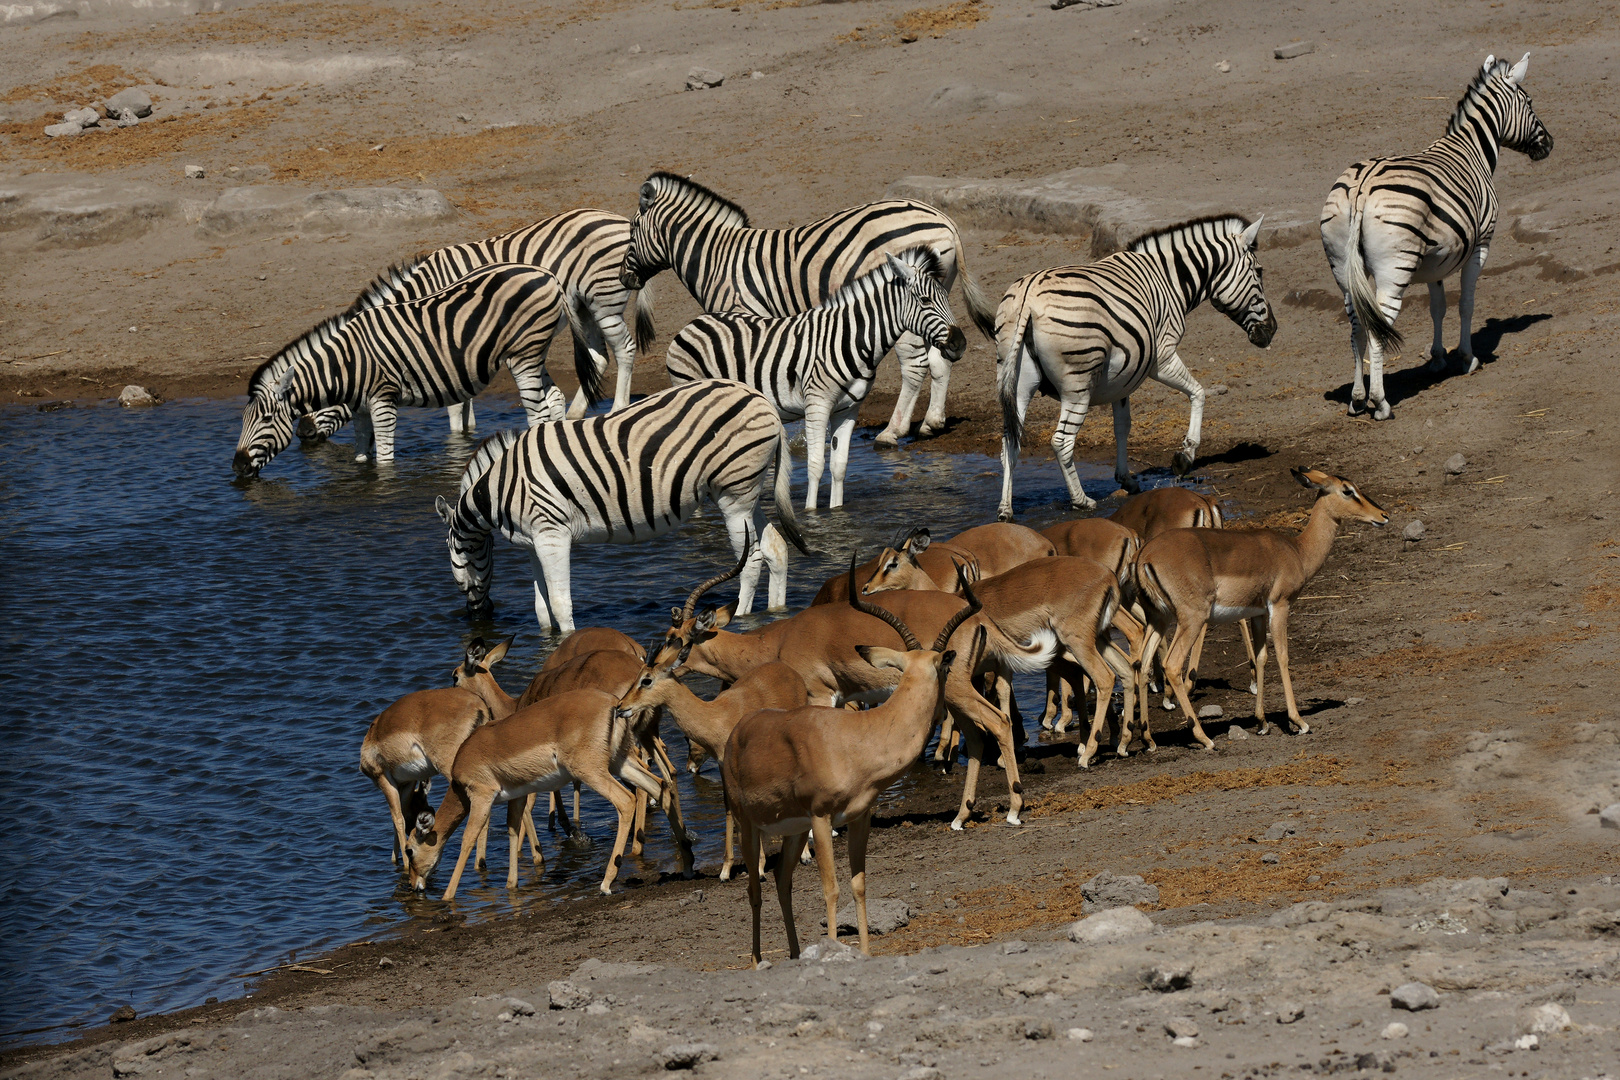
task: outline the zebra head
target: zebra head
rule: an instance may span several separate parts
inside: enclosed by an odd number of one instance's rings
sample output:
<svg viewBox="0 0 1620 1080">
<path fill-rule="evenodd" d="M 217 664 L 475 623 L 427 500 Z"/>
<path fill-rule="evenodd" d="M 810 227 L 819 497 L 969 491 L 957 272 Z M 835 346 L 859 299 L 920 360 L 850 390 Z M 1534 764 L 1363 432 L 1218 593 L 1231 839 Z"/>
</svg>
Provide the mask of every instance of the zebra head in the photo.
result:
<svg viewBox="0 0 1620 1080">
<path fill-rule="evenodd" d="M 659 273 L 671 267 L 678 245 L 700 257 L 712 228 L 748 228 L 748 216 L 742 208 L 690 179 L 665 171 L 656 171 L 640 187 L 637 214 L 631 225 L 629 245 L 619 274 L 621 283 L 626 289 L 639 289 Z"/>
<path fill-rule="evenodd" d="M 462 521 L 458 509 L 441 496 L 436 498 L 435 510 L 448 528 L 447 544 L 453 576 L 459 589 L 466 595 L 466 607 L 469 618 L 487 620 L 493 615 L 493 604 L 489 596 L 493 565 L 494 540 L 492 531 L 470 527 Z"/>
<path fill-rule="evenodd" d="M 1500 145 L 1525 154 L 1533 161 L 1543 160 L 1551 153 L 1553 138 L 1534 112 L 1532 100 L 1522 85 L 1528 69 L 1528 52 L 1518 62 L 1509 67 L 1506 61 L 1496 61 L 1494 56 L 1488 57 L 1481 71 L 1481 79 L 1494 104 Z M 1470 100 L 1466 95 L 1457 112 L 1463 113 Z"/>
<path fill-rule="evenodd" d="M 254 372 L 249 383 L 249 400 L 243 414 L 242 426 L 233 460 L 233 470 L 238 477 L 255 478 L 266 464 L 290 444 L 294 433 L 295 417 L 278 395 L 276 387 L 290 365 L 285 354 L 278 354 Z"/>
<path fill-rule="evenodd" d="M 1241 327 L 1253 345 L 1262 348 L 1269 346 L 1277 327 L 1276 318 L 1263 291 L 1263 270 L 1257 259 L 1257 237 L 1263 217 L 1218 242 L 1225 257 L 1217 259 L 1209 285 L 1211 305 Z"/>
<path fill-rule="evenodd" d="M 898 256 L 891 253 L 886 256 L 886 262 L 894 280 L 902 284 L 902 297 L 899 312 L 902 327 L 936 349 L 952 364 L 963 356 L 966 344 L 964 333 L 954 322 L 948 296 L 938 276 L 938 263 L 932 252 L 926 246 L 907 250 Z"/>
</svg>

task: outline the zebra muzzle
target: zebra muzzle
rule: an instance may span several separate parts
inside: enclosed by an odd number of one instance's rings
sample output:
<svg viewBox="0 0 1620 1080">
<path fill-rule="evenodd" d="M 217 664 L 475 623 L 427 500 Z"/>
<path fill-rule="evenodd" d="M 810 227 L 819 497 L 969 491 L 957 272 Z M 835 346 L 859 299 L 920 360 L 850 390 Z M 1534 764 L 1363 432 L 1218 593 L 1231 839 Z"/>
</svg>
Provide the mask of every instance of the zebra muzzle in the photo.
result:
<svg viewBox="0 0 1620 1080">
<path fill-rule="evenodd" d="M 952 326 L 941 349 L 942 355 L 949 361 L 953 363 L 960 359 L 965 352 L 966 346 L 966 336 L 959 327 Z"/>
<path fill-rule="evenodd" d="M 246 451 L 238 450 L 235 454 L 233 460 L 233 471 L 238 477 L 247 478 L 257 477 L 259 473 L 259 467 L 254 464 L 250 456 Z"/>
<path fill-rule="evenodd" d="M 641 281 L 638 275 L 627 267 L 620 269 L 619 278 L 622 286 L 631 290 L 639 290 L 642 285 Z"/>
<path fill-rule="evenodd" d="M 1268 347 L 1273 338 L 1277 328 L 1277 322 L 1274 313 L 1269 313 L 1265 321 L 1254 325 L 1248 330 L 1247 336 L 1254 346 L 1262 348 Z"/>
</svg>

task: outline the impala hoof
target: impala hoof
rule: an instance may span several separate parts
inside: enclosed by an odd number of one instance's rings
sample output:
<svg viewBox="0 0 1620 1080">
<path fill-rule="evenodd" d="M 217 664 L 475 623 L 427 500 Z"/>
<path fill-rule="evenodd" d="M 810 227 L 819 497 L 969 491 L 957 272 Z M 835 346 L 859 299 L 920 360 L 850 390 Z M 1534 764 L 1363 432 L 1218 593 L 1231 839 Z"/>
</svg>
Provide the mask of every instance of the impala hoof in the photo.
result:
<svg viewBox="0 0 1620 1080">
<path fill-rule="evenodd" d="M 960 832 L 963 831 L 963 824 L 961 819 L 952 820 L 950 827 L 952 831 Z"/>
<path fill-rule="evenodd" d="M 1021 820 L 1017 814 L 1012 812 L 1009 812 L 1006 818 L 1007 823 L 1014 825 L 1020 825 L 1022 824 Z"/>
</svg>

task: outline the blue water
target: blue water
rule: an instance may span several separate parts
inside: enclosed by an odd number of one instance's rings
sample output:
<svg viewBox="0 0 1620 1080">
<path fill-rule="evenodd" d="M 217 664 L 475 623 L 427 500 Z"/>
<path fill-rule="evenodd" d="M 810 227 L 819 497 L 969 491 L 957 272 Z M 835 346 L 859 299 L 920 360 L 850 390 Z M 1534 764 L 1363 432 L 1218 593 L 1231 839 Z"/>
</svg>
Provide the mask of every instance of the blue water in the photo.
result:
<svg viewBox="0 0 1620 1080">
<path fill-rule="evenodd" d="M 242 402 L 186 401 L 153 408 L 0 409 L 0 555 L 4 763 L 0 769 L 14 844 L 0 870 L 0 1038 L 58 1038 L 128 1002 L 144 1015 L 242 993 L 245 973 L 377 932 L 439 905 L 410 896 L 388 860 L 391 826 L 383 799 L 357 769 L 359 742 L 374 715 L 406 691 L 446 684 L 470 628 L 451 576 L 433 496 L 452 493 L 473 441 L 448 435 L 443 413 L 403 412 L 396 464 L 380 467 L 353 463 L 347 430 L 331 445 L 286 451 L 257 482 L 235 483 L 229 473 Z M 803 607 L 858 543 L 867 557 L 901 525 L 929 524 L 938 538 L 994 517 L 1000 465 L 990 457 L 878 452 L 859 442 L 852 455 L 847 509 L 801 517 L 819 559 L 793 558 L 790 606 Z M 577 547 L 572 564 L 577 623 L 615 626 L 646 642 L 667 626 L 668 611 L 697 580 L 733 562 L 720 517 L 712 510 L 677 534 L 636 548 Z M 465 881 L 455 907 L 478 916 L 588 894 L 599 883 L 614 821 L 606 803 L 587 791 L 583 823 L 601 844 L 583 851 L 561 848 L 543 831 L 547 866 L 507 894 L 502 837 L 492 837 L 490 875 Z M 498 676 L 517 694 L 556 642 L 535 626 L 526 553 L 499 542 L 494 593 L 497 626 L 518 638 Z M 686 821 L 700 836 L 698 867 L 714 870 L 722 838 L 720 792 L 711 765 L 695 785 L 681 773 Z M 1036 526 L 1063 516 L 1063 483 L 1053 463 L 1027 463 L 1018 470 L 1019 519 Z M 653 818 L 643 859 L 627 861 L 620 878 L 652 881 L 677 867 L 667 829 Z M 478 404 L 481 430 L 522 426 L 516 402 L 483 397 Z M 1089 472 L 1099 498 L 1113 488 L 1110 465 Z M 664 734 L 680 763 L 686 743 L 671 724 Z"/>
</svg>

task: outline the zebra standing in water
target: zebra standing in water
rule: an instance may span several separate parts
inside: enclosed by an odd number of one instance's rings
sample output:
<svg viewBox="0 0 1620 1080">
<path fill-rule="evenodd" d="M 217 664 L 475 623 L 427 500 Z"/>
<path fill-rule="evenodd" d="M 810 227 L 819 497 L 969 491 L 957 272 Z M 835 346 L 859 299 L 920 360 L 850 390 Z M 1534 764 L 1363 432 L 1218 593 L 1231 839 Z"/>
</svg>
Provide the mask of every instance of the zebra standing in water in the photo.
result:
<svg viewBox="0 0 1620 1080">
<path fill-rule="evenodd" d="M 496 264 L 478 270 L 440 292 L 418 299 L 372 308 L 309 334 L 305 354 L 287 368 L 277 385 L 277 395 L 289 415 L 303 415 L 341 404 L 356 412 L 357 460 L 366 460 L 374 437 L 376 462 L 392 461 L 397 406 L 443 406 L 469 400 L 487 386 L 504 364 L 511 369 L 531 425 L 563 417 L 564 398 L 545 370 L 545 355 L 559 327 L 567 321 L 562 290 L 550 272 L 531 266 Z M 588 321 L 588 312 L 578 311 L 576 318 Z M 270 447 L 271 457 L 283 447 Z"/>
<path fill-rule="evenodd" d="M 1442 334 L 1446 303 L 1443 278 L 1461 269 L 1459 353 L 1470 374 L 1480 366 L 1472 351 L 1471 328 L 1475 289 L 1493 238 L 1498 206 L 1492 178 L 1502 146 L 1539 161 L 1550 154 L 1554 141 L 1536 115 L 1522 83 L 1528 69 L 1528 53 L 1514 66 L 1489 56 L 1459 101 L 1445 135 L 1419 155 L 1364 160 L 1350 167 L 1336 180 L 1321 214 L 1321 236 L 1334 278 L 1343 292 L 1352 330 L 1353 369 L 1351 415 L 1370 403 L 1374 420 L 1385 420 L 1392 414 L 1383 386 L 1383 359 L 1401 348 L 1404 341 L 1394 326 L 1408 284 L 1427 282 L 1434 331 L 1429 371 L 1444 371 L 1447 360 Z M 1363 357 L 1370 385 L 1370 396 L 1363 386 Z"/>
<path fill-rule="evenodd" d="M 530 550 L 534 570 L 536 615 L 543 630 L 555 623 L 564 634 L 575 630 L 569 573 L 573 543 L 638 543 L 679 528 L 708 497 L 723 514 L 735 554 L 748 556 L 740 581 L 738 613 L 749 612 L 763 561 L 759 540 L 765 521 L 760 505 L 766 470 L 776 461 L 775 504 L 782 532 L 802 551 L 806 550 L 790 503 L 790 460 L 785 431 L 771 403 L 759 392 L 736 382 L 708 380 L 662 391 L 605 416 L 543 424 L 520 435 L 504 432 L 482 443 L 467 467 L 456 503 L 438 497 L 435 508 L 446 525 L 452 572 L 473 618 L 489 617 L 494 532 Z M 771 592 L 785 597 L 785 563 L 771 566 Z"/>
<path fill-rule="evenodd" d="M 704 315 L 684 328 L 670 344 L 665 361 L 673 386 L 700 379 L 731 379 L 756 388 L 772 402 L 783 419 L 804 418 L 808 476 L 805 508 L 816 509 L 830 422 L 832 430 L 832 472 L 829 508 L 842 506 L 845 472 L 859 404 L 869 392 L 876 366 L 903 334 L 909 333 L 953 363 L 963 354 L 966 338 L 953 321 L 948 295 L 938 279 L 938 261 L 929 248 L 921 247 L 887 257 L 885 263 L 856 279 L 810 311 L 779 319 L 736 312 Z"/>
<path fill-rule="evenodd" d="M 1204 391 L 1176 353 L 1188 313 L 1206 300 L 1244 329 L 1252 345 L 1268 347 L 1277 325 L 1265 296 L 1255 250 L 1260 222 L 1218 215 L 1164 228 L 1137 239 L 1128 248 L 1089 265 L 1057 267 L 1021 278 L 1010 287 L 997 312 L 998 383 L 1004 421 L 1000 520 L 1012 521 L 1012 473 L 1016 467 L 1028 405 L 1037 389 L 1060 400 L 1060 414 L 1052 442 L 1075 510 L 1090 510 L 1096 503 L 1085 495 L 1072 461 L 1075 436 L 1092 403 L 1113 403 L 1117 452 L 1115 479 L 1129 492 L 1140 490 L 1128 467 L 1129 396 L 1148 377 L 1188 395 L 1192 407 L 1188 433 L 1172 464 L 1179 475 L 1191 469 L 1200 442 Z"/>
<path fill-rule="evenodd" d="M 966 267 L 959 233 L 950 218 L 921 202 L 889 199 L 851 208 L 794 229 L 751 229 L 745 210 L 693 181 L 659 170 L 644 182 L 620 278 L 627 288 L 637 288 L 663 270 L 672 268 L 706 312 L 739 312 L 782 318 L 816 307 L 854 278 L 882 265 L 884 255 L 919 246 L 929 247 L 938 259 L 942 284 L 948 293 L 960 270 L 968 313 L 987 338 L 993 334 L 992 310 Z M 907 334 L 894 347 L 901 364 L 902 388 L 888 427 L 876 437 L 879 446 L 894 446 L 909 430 L 911 417 L 923 380 L 932 374 L 930 400 L 921 432 L 927 435 L 943 428 L 950 363 Z"/>
</svg>

